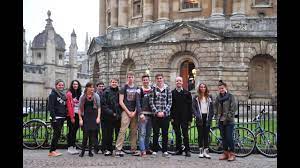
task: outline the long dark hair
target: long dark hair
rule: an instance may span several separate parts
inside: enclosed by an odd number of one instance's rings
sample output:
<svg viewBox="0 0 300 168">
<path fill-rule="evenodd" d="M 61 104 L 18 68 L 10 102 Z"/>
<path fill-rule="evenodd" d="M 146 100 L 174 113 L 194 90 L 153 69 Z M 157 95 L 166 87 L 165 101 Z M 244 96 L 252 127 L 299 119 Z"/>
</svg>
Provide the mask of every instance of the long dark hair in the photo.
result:
<svg viewBox="0 0 300 168">
<path fill-rule="evenodd" d="M 209 96 L 209 91 L 206 84 L 202 83 L 201 82 L 198 86 L 198 95 L 201 101 L 202 97 L 205 97 L 207 99 Z M 200 85 L 204 85 L 206 89 L 205 90 L 204 94 L 205 95 L 201 94 L 200 88 Z"/>
<path fill-rule="evenodd" d="M 78 101 L 80 97 L 82 92 L 82 88 L 80 82 L 77 80 L 73 80 L 70 85 L 69 90 L 72 94 L 72 97 L 75 98 L 76 97 Z M 73 87 L 74 82 L 77 82 L 78 84 L 78 88 L 76 91 Z"/>
</svg>

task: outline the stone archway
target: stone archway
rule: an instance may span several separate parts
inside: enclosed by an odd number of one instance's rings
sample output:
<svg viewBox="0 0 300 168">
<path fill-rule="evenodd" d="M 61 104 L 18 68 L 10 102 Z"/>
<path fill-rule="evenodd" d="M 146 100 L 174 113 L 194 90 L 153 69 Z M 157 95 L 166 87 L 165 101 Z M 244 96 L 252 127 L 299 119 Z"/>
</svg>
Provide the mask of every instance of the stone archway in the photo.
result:
<svg viewBox="0 0 300 168">
<path fill-rule="evenodd" d="M 253 57 L 250 61 L 249 71 L 248 78 L 249 94 L 249 98 L 255 100 L 259 101 L 262 100 L 269 101 L 273 99 L 276 99 L 276 81 L 277 83 L 276 74 L 276 63 L 273 57 L 269 55 L 261 55 L 261 54 Z"/>
<path fill-rule="evenodd" d="M 126 75 L 128 71 L 132 71 L 135 72 L 136 67 L 134 61 L 130 58 L 126 58 L 128 59 L 125 59 L 121 65 L 120 70 L 120 79 L 119 83 L 121 87 L 122 86 L 126 83 L 127 79 Z"/>
<path fill-rule="evenodd" d="M 185 89 L 189 90 L 189 78 L 192 78 L 192 81 L 190 81 L 190 89 L 193 90 L 197 84 L 198 84 L 197 79 L 199 79 L 199 69 L 199 63 L 195 55 L 191 52 L 181 52 L 174 54 L 171 58 L 169 63 L 170 67 L 170 84 L 171 88 L 175 88 L 176 83 L 175 82 L 176 77 L 178 76 L 182 76 L 183 78 L 184 85 L 183 85 Z M 192 72 L 193 68 L 194 70 L 194 75 Z M 192 84 L 191 82 L 193 81 L 194 83 Z"/>
</svg>

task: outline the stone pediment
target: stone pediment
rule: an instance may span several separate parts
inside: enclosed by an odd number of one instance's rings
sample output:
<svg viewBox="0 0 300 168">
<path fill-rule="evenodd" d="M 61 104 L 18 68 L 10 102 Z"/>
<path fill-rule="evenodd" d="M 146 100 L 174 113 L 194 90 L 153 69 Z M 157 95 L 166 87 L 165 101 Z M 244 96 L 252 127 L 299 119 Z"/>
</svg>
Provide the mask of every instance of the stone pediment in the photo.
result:
<svg viewBox="0 0 300 168">
<path fill-rule="evenodd" d="M 168 29 L 154 35 L 147 40 L 146 41 L 151 43 L 154 42 L 171 42 L 190 41 L 200 41 L 205 40 L 203 41 L 220 40 L 224 38 L 216 33 L 210 31 L 206 28 L 193 25 L 184 22 L 184 23 L 177 24 Z"/>
</svg>

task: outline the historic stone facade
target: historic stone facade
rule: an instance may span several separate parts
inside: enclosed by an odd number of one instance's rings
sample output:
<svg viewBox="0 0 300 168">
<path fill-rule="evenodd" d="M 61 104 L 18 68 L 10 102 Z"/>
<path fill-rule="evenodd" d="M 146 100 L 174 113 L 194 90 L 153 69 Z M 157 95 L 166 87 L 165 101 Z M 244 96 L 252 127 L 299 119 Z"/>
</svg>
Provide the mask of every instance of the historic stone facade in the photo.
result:
<svg viewBox="0 0 300 168">
<path fill-rule="evenodd" d="M 82 56 L 82 52 L 81 55 L 82 59 L 77 62 L 78 57 L 77 52 L 78 49 L 76 39 L 76 35 L 74 29 L 71 35 L 71 44 L 69 47 L 68 62 L 64 62 L 65 52 L 65 44 L 64 40 L 60 35 L 56 33 L 52 24 L 52 19 L 50 19 L 51 13 L 52 12 L 48 11 L 48 16 L 47 23 L 45 29 L 34 38 L 33 43 L 29 42 L 29 54 L 26 53 L 26 48 L 27 44 L 25 40 L 25 30 L 23 30 L 23 97 L 35 97 L 46 98 L 49 94 L 54 85 L 55 79 L 64 79 L 66 86 L 64 87 L 68 88 L 72 80 L 77 79 L 84 85 L 85 83 L 89 81 L 88 66 L 88 62 L 87 55 Z M 86 71 L 82 71 L 82 67 L 84 67 Z"/>
<path fill-rule="evenodd" d="M 153 80 L 156 73 L 163 73 L 168 84 L 173 88 L 175 87 L 175 77 L 181 75 L 184 80 L 184 87 L 188 88 L 190 81 L 196 81 L 196 86 L 201 82 L 207 83 L 212 93 L 216 94 L 218 80 L 222 80 L 228 83 L 229 90 L 241 100 L 276 101 L 277 91 L 277 0 L 230 0 L 226 1 L 220 0 L 122 0 L 104 1 L 100 0 L 100 23 L 99 36 L 93 39 L 88 51 L 90 66 L 93 74 L 91 79 L 95 81 L 102 80 L 107 84 L 111 78 L 118 78 L 123 85 L 126 80 L 126 71 L 133 70 L 136 74 L 136 81 L 141 85 L 141 76 L 148 72 Z"/>
</svg>

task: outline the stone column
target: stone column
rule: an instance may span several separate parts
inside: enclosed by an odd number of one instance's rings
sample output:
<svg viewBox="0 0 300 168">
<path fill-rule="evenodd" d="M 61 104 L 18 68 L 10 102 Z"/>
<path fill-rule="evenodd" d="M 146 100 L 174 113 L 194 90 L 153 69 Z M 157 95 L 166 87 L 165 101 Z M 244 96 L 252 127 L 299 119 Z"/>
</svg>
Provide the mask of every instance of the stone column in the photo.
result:
<svg viewBox="0 0 300 168">
<path fill-rule="evenodd" d="M 144 0 L 143 9 L 143 24 L 145 24 L 152 23 L 153 21 L 153 0 Z"/>
<path fill-rule="evenodd" d="M 128 0 L 119 0 L 118 11 L 118 27 L 127 27 L 128 23 Z"/>
<path fill-rule="evenodd" d="M 116 27 L 118 24 L 118 0 L 111 0 L 110 4 L 111 6 L 111 27 Z"/>
<path fill-rule="evenodd" d="M 158 21 L 169 21 L 169 0 L 159 0 L 158 3 Z"/>
<path fill-rule="evenodd" d="M 223 2 L 224 4 L 223 0 L 212 0 L 212 8 L 211 19 L 223 19 L 224 17 L 224 7 Z"/>
<path fill-rule="evenodd" d="M 234 19 L 234 20 L 238 19 L 237 20 L 245 18 L 245 0 L 233 0 L 233 8 L 232 15 L 230 19 Z"/>
<path fill-rule="evenodd" d="M 106 1 L 107 0 L 99 0 L 99 34 L 100 36 L 105 34 L 106 30 L 105 32 L 106 28 L 106 6 L 105 8 L 106 4 L 105 5 Z"/>
</svg>

